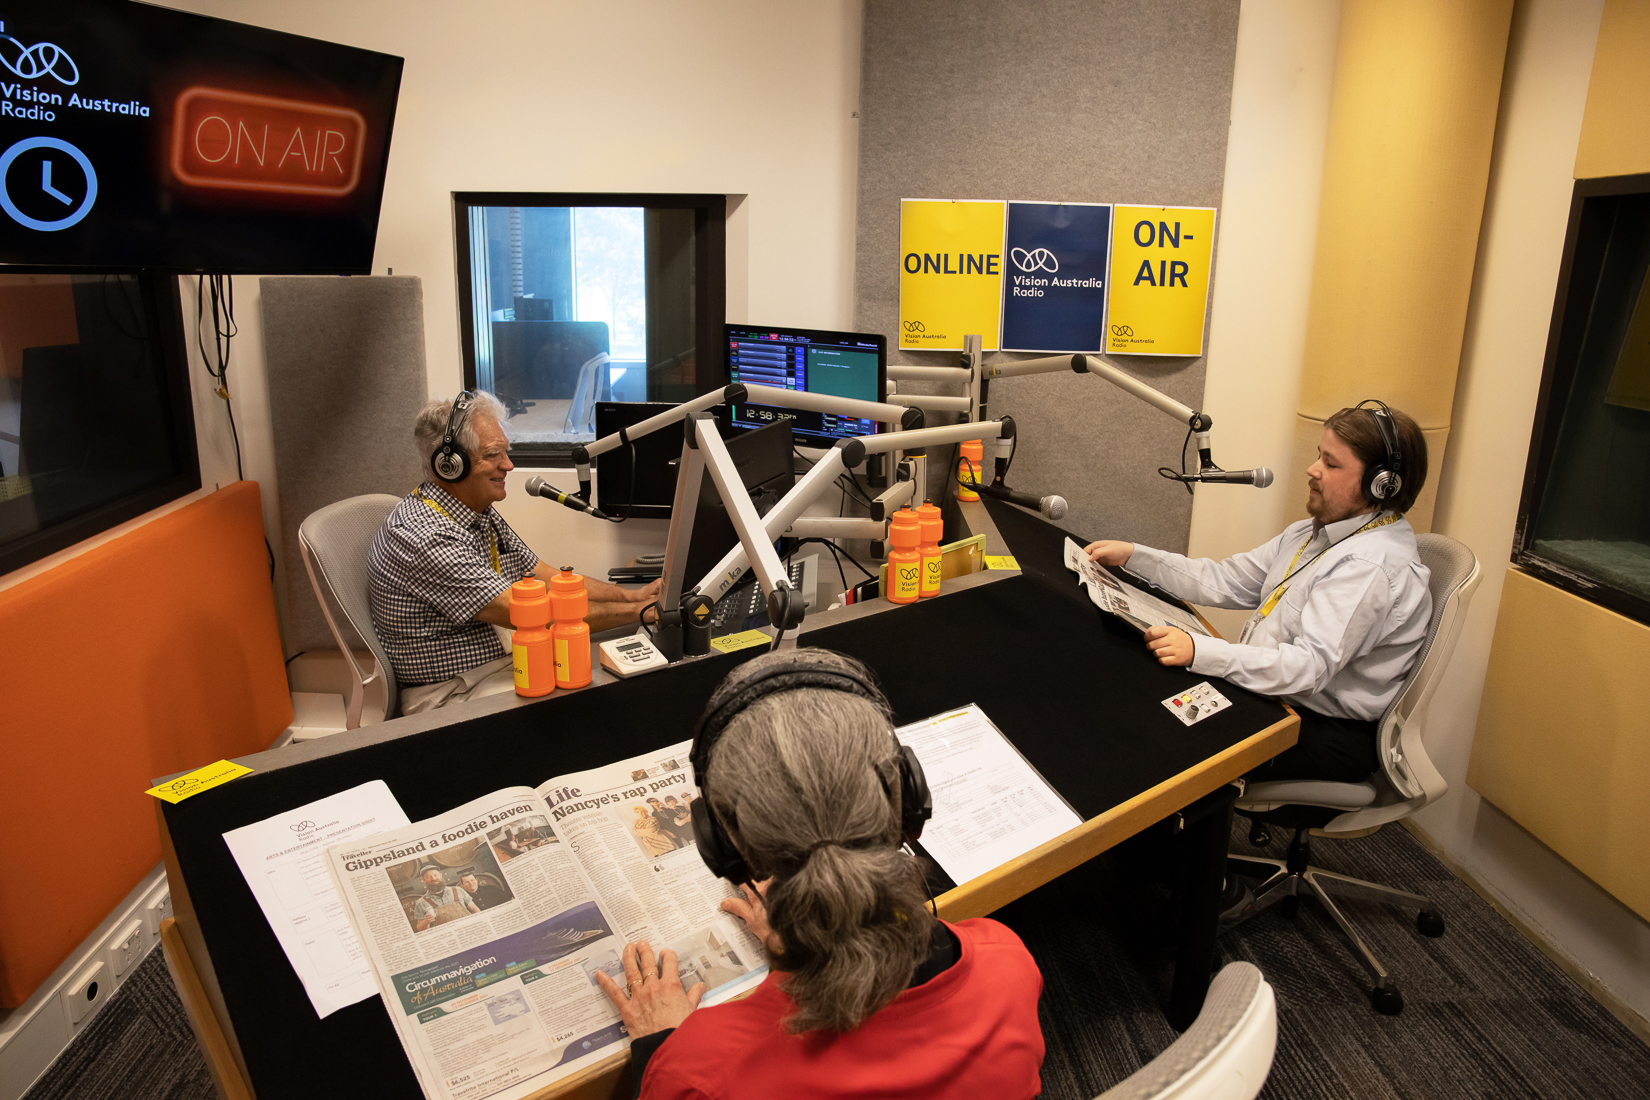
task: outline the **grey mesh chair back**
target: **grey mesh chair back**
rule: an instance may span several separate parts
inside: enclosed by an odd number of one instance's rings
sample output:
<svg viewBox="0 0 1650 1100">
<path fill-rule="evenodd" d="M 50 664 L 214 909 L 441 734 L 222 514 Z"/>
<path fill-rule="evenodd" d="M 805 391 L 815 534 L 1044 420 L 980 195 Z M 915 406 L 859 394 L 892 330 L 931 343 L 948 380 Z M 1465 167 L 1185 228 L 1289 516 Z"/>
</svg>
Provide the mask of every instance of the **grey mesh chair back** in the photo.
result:
<svg viewBox="0 0 1650 1100">
<path fill-rule="evenodd" d="M 401 499 L 384 493 L 349 498 L 316 511 L 304 520 L 298 531 L 302 555 L 324 617 L 352 675 L 352 691 L 347 707 L 346 729 L 359 728 L 366 685 L 382 675 L 387 694 L 385 719 L 398 716 L 398 685 L 371 619 L 368 590 L 368 556 L 373 540 Z M 328 597 L 329 593 L 355 634 L 364 642 L 375 660 L 376 668 L 367 672 L 360 667 L 334 616 Z"/>
<path fill-rule="evenodd" d="M 1233 962 L 1224 967 L 1211 983 L 1203 1007 L 1193 1025 L 1159 1056 L 1117 1085 L 1100 1094 L 1095 1100 L 1250 1100 L 1260 1091 L 1269 1073 L 1276 1047 L 1277 1015 L 1274 993 L 1258 968 L 1247 962 Z"/>
</svg>

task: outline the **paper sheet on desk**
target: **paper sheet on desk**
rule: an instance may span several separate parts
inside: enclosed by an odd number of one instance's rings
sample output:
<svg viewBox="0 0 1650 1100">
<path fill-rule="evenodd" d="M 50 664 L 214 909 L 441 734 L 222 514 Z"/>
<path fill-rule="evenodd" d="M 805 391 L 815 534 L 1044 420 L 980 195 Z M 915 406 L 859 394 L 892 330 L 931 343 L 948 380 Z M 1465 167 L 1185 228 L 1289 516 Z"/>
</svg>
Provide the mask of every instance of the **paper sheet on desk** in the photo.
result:
<svg viewBox="0 0 1650 1100">
<path fill-rule="evenodd" d="M 898 728 L 897 738 L 916 752 L 933 797 L 933 816 L 923 831 L 921 845 L 956 883 L 963 884 L 1025 853 L 1081 824 L 1081 818 L 1020 754 L 975 704 Z"/>
<path fill-rule="evenodd" d="M 407 825 L 409 820 L 383 781 L 377 780 L 224 834 L 225 841 L 320 1018 L 349 1005 L 379 994 L 374 977 L 325 865 L 324 854 L 329 846 Z"/>
</svg>

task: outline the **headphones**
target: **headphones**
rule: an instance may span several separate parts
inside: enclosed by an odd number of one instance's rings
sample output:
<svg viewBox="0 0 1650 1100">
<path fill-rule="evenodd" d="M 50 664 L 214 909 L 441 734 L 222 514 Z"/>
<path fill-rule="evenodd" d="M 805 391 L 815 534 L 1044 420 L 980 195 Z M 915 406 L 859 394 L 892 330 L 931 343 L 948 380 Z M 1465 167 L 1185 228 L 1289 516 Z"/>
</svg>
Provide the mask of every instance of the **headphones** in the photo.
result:
<svg viewBox="0 0 1650 1100">
<path fill-rule="evenodd" d="M 458 436 L 468 421 L 474 395 L 465 389 L 456 396 L 450 411 L 446 429 L 440 446 L 431 458 L 431 466 L 437 478 L 449 484 L 461 482 L 467 477 L 471 469 L 470 455 L 458 441 Z"/>
<path fill-rule="evenodd" d="M 1400 495 L 1403 485 L 1401 453 L 1396 425 L 1390 409 L 1383 401 L 1367 398 L 1355 407 L 1362 410 L 1365 406 L 1377 406 L 1369 409 L 1380 433 L 1386 452 L 1386 462 L 1366 465 L 1361 485 L 1363 496 L 1373 503 L 1381 504 Z"/>
<path fill-rule="evenodd" d="M 788 691 L 809 688 L 839 691 L 871 701 L 886 718 L 893 711 L 885 695 L 873 682 L 852 670 L 829 666 L 809 658 L 805 651 L 797 651 L 795 660 L 772 664 L 735 685 L 720 687 L 713 695 L 695 726 L 690 761 L 706 812 L 695 812 L 691 819 L 697 850 L 712 874 L 734 883 L 750 883 L 757 877 L 732 841 L 710 804 L 706 781 L 711 750 L 727 726 L 741 713 L 762 699 Z M 911 747 L 896 744 L 902 832 L 907 841 L 916 841 L 933 813 L 932 798 L 922 767 Z"/>
</svg>

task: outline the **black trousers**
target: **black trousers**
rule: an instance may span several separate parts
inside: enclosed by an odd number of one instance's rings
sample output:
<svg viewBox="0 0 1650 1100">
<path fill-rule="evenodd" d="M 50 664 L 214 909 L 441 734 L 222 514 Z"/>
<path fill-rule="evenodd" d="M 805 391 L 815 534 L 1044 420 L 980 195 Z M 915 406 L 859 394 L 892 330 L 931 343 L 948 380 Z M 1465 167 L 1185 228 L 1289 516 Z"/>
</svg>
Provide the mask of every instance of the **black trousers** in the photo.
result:
<svg viewBox="0 0 1650 1100">
<path fill-rule="evenodd" d="M 1296 745 L 1247 773 L 1246 778 L 1255 782 L 1304 779 L 1359 783 L 1379 768 L 1376 746 L 1377 723 L 1373 721 L 1329 717 L 1296 704 L 1301 724 Z"/>
</svg>

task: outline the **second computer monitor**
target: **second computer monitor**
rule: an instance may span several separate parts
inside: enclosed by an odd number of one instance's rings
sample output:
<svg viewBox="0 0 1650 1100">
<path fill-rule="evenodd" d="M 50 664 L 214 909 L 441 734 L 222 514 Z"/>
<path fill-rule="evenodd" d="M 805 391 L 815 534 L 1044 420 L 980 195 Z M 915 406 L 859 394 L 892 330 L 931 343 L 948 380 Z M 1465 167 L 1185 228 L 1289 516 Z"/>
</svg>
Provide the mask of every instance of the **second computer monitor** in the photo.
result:
<svg viewBox="0 0 1650 1100">
<path fill-rule="evenodd" d="M 884 401 L 886 381 L 886 339 L 882 335 L 767 326 L 724 324 L 730 381 L 875 402 Z M 877 433 L 880 425 L 875 420 L 843 414 L 812 412 L 754 403 L 729 405 L 731 423 L 740 427 L 760 427 L 784 416 L 793 417 L 793 437 L 798 444 L 827 448 L 841 438 Z"/>
</svg>

